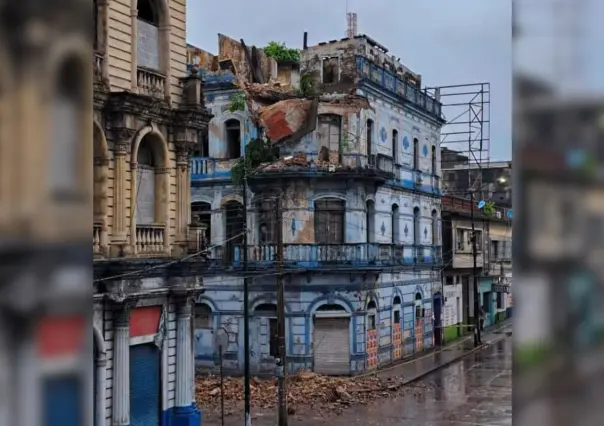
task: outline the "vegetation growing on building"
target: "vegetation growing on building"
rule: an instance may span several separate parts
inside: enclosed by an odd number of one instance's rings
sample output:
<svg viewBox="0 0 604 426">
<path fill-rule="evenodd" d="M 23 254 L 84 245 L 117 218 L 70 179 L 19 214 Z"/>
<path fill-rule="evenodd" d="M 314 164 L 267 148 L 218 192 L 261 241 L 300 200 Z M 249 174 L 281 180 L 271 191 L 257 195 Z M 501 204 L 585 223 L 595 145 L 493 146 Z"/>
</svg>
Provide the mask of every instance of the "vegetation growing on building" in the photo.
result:
<svg viewBox="0 0 604 426">
<path fill-rule="evenodd" d="M 247 145 L 245 151 L 245 155 L 239 159 L 231 169 L 231 175 L 233 183 L 237 185 L 242 184 L 245 176 L 264 163 L 268 163 L 276 161 L 278 159 L 273 150 L 269 142 L 261 139 L 252 139 Z"/>
<path fill-rule="evenodd" d="M 297 49 L 291 48 L 287 48 L 285 44 L 275 41 L 271 41 L 263 50 L 269 57 L 277 61 L 291 61 L 296 63 L 300 63 L 300 53 Z"/>
<path fill-rule="evenodd" d="M 246 102 L 246 98 L 244 93 L 240 92 L 232 96 L 229 106 L 229 111 L 232 113 L 239 111 L 243 111 L 245 110 Z"/>
</svg>

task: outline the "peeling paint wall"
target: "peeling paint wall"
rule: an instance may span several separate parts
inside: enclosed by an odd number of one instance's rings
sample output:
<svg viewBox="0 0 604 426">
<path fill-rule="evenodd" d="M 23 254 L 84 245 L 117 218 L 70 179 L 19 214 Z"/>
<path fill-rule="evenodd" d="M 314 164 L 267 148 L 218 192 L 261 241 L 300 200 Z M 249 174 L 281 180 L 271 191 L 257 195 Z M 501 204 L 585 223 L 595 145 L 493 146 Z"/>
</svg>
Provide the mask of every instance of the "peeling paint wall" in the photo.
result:
<svg viewBox="0 0 604 426">
<path fill-rule="evenodd" d="M 257 137 L 257 128 L 250 119 L 247 111 L 243 111 L 229 112 L 232 97 L 239 91 L 232 89 L 231 90 L 209 91 L 206 94 L 206 105 L 214 116 L 210 122 L 208 127 L 209 145 L 209 157 L 214 158 L 226 158 L 227 152 L 227 144 L 225 132 L 225 122 L 230 119 L 235 119 L 240 121 L 241 125 L 241 157 L 245 152 L 245 147 L 249 141 Z"/>
<path fill-rule="evenodd" d="M 431 311 L 431 296 L 433 286 L 438 285 L 438 277 L 429 271 L 383 274 L 379 277 L 369 275 L 364 279 L 359 275 L 332 275 L 328 277 L 319 275 L 294 275 L 286 277 L 286 342 L 291 370 L 312 368 L 313 353 L 312 349 L 313 313 L 322 304 L 335 304 L 352 314 L 349 334 L 351 361 L 351 371 L 356 372 L 366 370 L 366 336 L 367 330 L 366 307 L 371 299 L 377 304 L 376 323 L 378 327 L 380 364 L 386 364 L 391 359 L 392 337 L 393 300 L 396 295 L 401 299 L 400 309 L 403 320 L 403 338 L 412 338 L 415 295 L 419 292 L 422 296 L 421 304 L 426 310 L 428 316 Z M 243 281 L 241 277 L 224 275 L 204 278 L 205 293 L 197 300 L 211 308 L 214 327 L 227 327 L 229 336 L 229 348 L 225 356 L 227 369 L 233 372 L 242 372 L 243 368 Z M 254 314 L 250 321 L 252 370 L 256 373 L 271 370 L 274 366 L 267 357 L 268 347 L 266 317 Z M 260 304 L 276 304 L 276 282 L 274 277 L 264 277 L 258 280 L 252 280 L 250 294 L 251 312 Z M 424 348 L 431 346 L 431 325 L 424 328 Z M 201 361 L 203 357 L 197 355 L 197 364 L 199 368 L 209 367 Z"/>
</svg>

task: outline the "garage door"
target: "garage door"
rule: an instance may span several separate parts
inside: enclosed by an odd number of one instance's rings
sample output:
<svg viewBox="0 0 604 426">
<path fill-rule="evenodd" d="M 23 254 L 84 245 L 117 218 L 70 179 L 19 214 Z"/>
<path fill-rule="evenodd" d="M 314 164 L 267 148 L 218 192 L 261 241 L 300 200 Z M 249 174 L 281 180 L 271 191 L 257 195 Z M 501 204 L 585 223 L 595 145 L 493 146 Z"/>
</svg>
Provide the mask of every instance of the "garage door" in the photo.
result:
<svg viewBox="0 0 604 426">
<path fill-rule="evenodd" d="M 314 353 L 314 371 L 317 373 L 331 375 L 346 375 L 350 374 L 350 353 L 349 330 L 349 318 L 319 318 L 314 319 L 313 345 Z"/>
<path fill-rule="evenodd" d="M 130 426 L 159 426 L 161 405 L 160 384 L 161 371 L 160 370 L 160 351 L 155 345 L 151 344 L 130 346 Z"/>
</svg>

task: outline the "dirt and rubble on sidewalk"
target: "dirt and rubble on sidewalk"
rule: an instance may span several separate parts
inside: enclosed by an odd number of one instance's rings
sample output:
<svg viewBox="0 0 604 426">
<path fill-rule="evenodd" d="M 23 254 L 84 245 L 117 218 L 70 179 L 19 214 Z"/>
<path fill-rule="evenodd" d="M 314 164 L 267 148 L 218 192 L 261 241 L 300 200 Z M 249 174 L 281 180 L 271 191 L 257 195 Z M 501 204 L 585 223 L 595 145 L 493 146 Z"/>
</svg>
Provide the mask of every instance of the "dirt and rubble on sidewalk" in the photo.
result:
<svg viewBox="0 0 604 426">
<path fill-rule="evenodd" d="M 311 409 L 315 415 L 328 414 L 341 414 L 347 407 L 363 405 L 376 400 L 397 395 L 423 392 L 430 385 L 422 384 L 405 384 L 406 380 L 402 377 L 379 378 L 374 376 L 344 377 L 328 377 L 305 371 L 288 377 L 287 384 L 288 410 L 291 415 Z M 216 376 L 198 377 L 196 384 L 196 404 L 204 410 L 204 416 L 220 415 L 221 405 L 220 377 Z M 277 380 L 266 380 L 253 377 L 251 381 L 251 403 L 253 412 L 274 411 L 277 405 Z M 244 385 L 243 378 L 224 378 L 224 396 L 225 416 L 241 414 L 244 402 Z"/>
</svg>

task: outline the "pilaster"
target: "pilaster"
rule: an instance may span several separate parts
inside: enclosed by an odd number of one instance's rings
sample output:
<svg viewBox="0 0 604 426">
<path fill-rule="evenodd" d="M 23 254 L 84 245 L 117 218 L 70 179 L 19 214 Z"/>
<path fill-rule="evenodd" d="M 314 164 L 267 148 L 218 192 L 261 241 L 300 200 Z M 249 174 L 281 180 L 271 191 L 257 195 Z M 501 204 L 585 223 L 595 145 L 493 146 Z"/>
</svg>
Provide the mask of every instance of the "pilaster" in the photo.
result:
<svg viewBox="0 0 604 426">
<path fill-rule="evenodd" d="M 178 299 L 176 320 L 177 324 L 176 369 L 176 378 L 175 401 L 174 417 L 171 424 L 174 426 L 198 426 L 201 421 L 201 414 L 195 405 L 194 398 L 194 363 L 191 330 L 192 306 L 193 298 L 186 296 Z"/>
<path fill-rule="evenodd" d="M 185 255 L 188 247 L 188 227 L 190 220 L 190 189 L 189 166 L 189 145 L 186 143 L 178 143 L 176 154 L 176 185 L 177 189 L 176 200 L 176 246 L 178 251 L 177 255 Z"/>
<path fill-rule="evenodd" d="M 126 185 L 128 169 L 127 156 L 130 150 L 131 139 L 134 135 L 134 131 L 127 128 L 117 129 L 114 136 L 116 139 L 113 149 L 114 153 L 114 196 L 113 219 L 113 227 L 111 247 L 112 256 L 117 256 L 129 254 L 126 223 L 127 213 Z"/>
<path fill-rule="evenodd" d="M 114 325 L 113 382 L 112 415 L 112 426 L 128 426 L 130 423 L 130 378 L 129 361 L 130 347 L 130 313 L 133 306 L 132 303 L 124 302 L 126 303 L 116 304 L 114 311 Z"/>
</svg>

